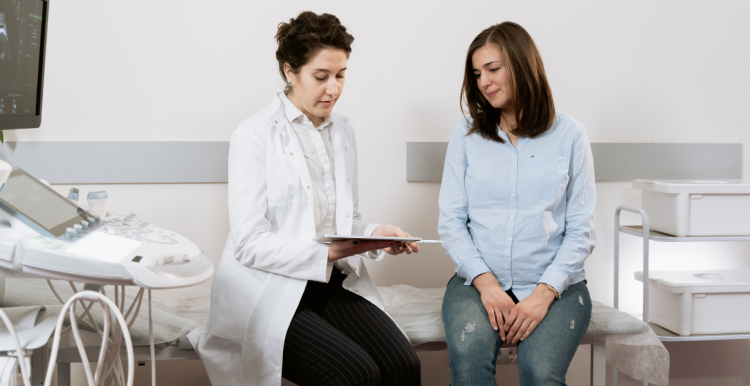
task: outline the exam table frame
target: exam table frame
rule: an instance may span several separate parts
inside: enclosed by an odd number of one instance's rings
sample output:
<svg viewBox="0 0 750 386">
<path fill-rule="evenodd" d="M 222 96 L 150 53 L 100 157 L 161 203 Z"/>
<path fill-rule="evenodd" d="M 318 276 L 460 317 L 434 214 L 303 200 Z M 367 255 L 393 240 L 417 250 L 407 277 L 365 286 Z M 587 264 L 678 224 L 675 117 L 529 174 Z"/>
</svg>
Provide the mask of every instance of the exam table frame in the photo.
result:
<svg viewBox="0 0 750 386">
<path fill-rule="evenodd" d="M 606 386 L 606 342 L 602 339 L 595 336 L 585 336 L 579 345 L 591 345 L 590 360 L 590 386 Z M 76 347 L 60 347 L 57 359 L 57 386 L 70 386 L 70 363 L 81 363 L 80 355 Z M 164 348 L 156 348 L 156 360 L 201 360 L 196 352 L 191 350 L 181 350 L 172 345 Z M 49 358 L 49 352 L 47 346 L 35 351 L 32 357 L 32 369 L 46 369 Z M 447 351 L 447 346 L 445 342 L 428 342 L 414 345 L 415 351 Z M 149 346 L 134 347 L 135 362 L 143 362 L 150 361 Z M 43 374 L 39 375 L 32 371 L 32 386 L 42 386 Z M 98 355 L 99 347 L 86 347 L 87 356 L 92 357 Z M 516 348 L 514 344 L 504 344 L 502 348 Z M 121 358 L 127 358 L 124 347 L 121 351 Z"/>
</svg>

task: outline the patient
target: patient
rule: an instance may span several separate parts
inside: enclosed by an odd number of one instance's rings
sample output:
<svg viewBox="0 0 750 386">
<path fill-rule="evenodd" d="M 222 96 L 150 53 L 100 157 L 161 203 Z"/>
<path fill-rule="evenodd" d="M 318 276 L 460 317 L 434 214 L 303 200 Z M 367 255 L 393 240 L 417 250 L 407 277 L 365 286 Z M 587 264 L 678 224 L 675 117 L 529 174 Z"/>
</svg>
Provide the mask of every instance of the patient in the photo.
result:
<svg viewBox="0 0 750 386">
<path fill-rule="evenodd" d="M 462 96 L 471 117 L 456 123 L 448 148 L 439 200 L 440 214 L 438 230 L 448 255 L 456 265 L 456 273 L 448 283 L 442 310 L 449 351 L 452 386 L 495 385 L 495 361 L 502 344 L 506 342 L 517 344 L 521 385 L 564 385 L 567 369 L 589 324 L 592 306 L 585 279 L 584 262 L 595 246 L 594 225 L 595 192 L 593 160 L 585 127 L 573 118 L 556 112 L 541 57 L 530 35 L 518 24 L 506 22 L 485 29 L 471 42 L 466 59 Z"/>
</svg>

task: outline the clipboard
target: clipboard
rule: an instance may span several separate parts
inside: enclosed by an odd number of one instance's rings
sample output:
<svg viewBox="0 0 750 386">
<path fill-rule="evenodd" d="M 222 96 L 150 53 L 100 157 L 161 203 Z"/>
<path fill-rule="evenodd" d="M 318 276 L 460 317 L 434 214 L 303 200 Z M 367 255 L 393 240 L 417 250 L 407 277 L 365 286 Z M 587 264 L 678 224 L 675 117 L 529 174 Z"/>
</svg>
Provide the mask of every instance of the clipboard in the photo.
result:
<svg viewBox="0 0 750 386">
<path fill-rule="evenodd" d="M 418 242 L 423 239 L 420 237 L 394 237 L 372 236 L 344 235 L 323 235 L 313 240 L 317 242 L 327 244 L 336 241 L 358 240 L 361 241 L 398 241 L 404 243 Z"/>
</svg>

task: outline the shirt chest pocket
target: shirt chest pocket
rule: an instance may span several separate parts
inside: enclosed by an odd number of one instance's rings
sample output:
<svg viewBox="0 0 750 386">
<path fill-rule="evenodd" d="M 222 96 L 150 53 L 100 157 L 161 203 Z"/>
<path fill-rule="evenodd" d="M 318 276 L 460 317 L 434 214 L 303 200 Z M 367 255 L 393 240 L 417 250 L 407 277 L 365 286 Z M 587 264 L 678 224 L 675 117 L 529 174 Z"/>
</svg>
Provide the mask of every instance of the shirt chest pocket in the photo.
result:
<svg viewBox="0 0 750 386">
<path fill-rule="evenodd" d="M 271 154 L 267 159 L 266 172 L 267 192 L 268 204 L 279 203 L 290 201 L 297 195 L 301 188 L 299 177 L 293 170 L 291 165 L 286 155 L 282 154 Z"/>
<path fill-rule="evenodd" d="M 526 193 L 543 200 L 557 205 L 563 196 L 567 187 L 569 178 L 567 174 L 568 166 L 566 157 L 551 155 L 528 155 L 525 160 L 525 168 L 520 177 L 522 177 L 523 189 Z"/>
</svg>

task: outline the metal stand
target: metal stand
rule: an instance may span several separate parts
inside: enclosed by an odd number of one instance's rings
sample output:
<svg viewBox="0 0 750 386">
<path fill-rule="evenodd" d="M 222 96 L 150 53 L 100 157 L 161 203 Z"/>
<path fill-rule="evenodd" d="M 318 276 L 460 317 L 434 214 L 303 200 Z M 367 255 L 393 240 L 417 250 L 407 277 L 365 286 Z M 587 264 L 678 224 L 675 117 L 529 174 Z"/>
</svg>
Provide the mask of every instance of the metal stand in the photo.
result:
<svg viewBox="0 0 750 386">
<path fill-rule="evenodd" d="M 649 244 L 650 240 L 664 242 L 709 242 L 732 241 L 750 241 L 750 236 L 700 236 L 678 237 L 651 230 L 647 213 L 642 209 L 625 205 L 616 207 L 615 216 L 614 247 L 614 308 L 619 309 L 619 266 L 620 232 L 643 238 L 643 321 L 650 324 L 649 325 L 661 341 L 696 341 L 750 339 L 750 334 L 691 335 L 683 336 L 673 333 L 659 326 L 649 323 Z M 625 211 L 640 214 L 642 221 L 642 226 L 620 226 L 620 215 L 621 211 Z M 618 370 L 614 369 L 613 374 L 615 386 L 617 382 Z M 644 381 L 644 385 L 648 384 Z"/>
</svg>

